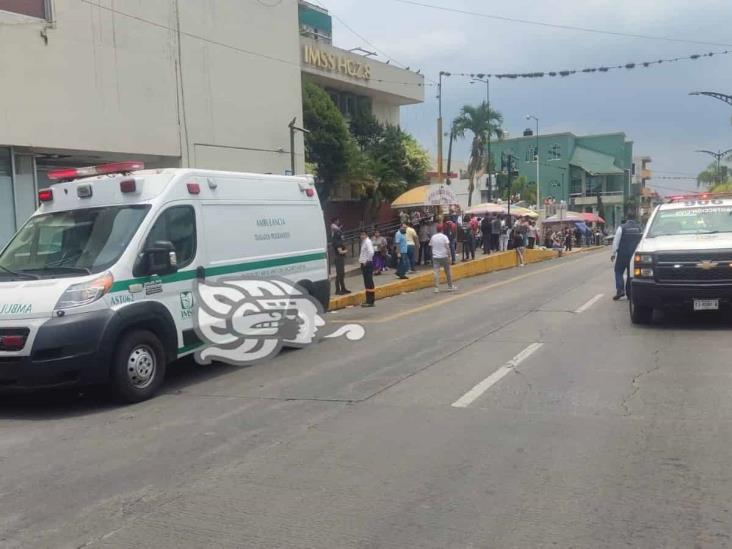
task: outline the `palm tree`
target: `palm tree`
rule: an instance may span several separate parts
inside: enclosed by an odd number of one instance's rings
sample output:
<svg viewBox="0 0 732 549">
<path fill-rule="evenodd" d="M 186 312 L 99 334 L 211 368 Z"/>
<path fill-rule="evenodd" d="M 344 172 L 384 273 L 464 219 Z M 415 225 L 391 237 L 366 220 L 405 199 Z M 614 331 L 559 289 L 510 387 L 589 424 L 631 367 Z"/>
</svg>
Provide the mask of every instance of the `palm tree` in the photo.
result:
<svg viewBox="0 0 732 549">
<path fill-rule="evenodd" d="M 475 186 L 475 178 L 480 175 L 486 163 L 485 154 L 485 146 L 490 135 L 500 138 L 503 134 L 501 127 L 503 116 L 497 111 L 490 109 L 488 103 L 484 101 L 477 107 L 469 105 L 463 106 L 459 115 L 453 122 L 454 133 L 457 138 L 464 138 L 467 131 L 473 133 L 473 138 L 468 167 L 469 187 L 468 206 L 472 205 L 472 196 Z"/>
</svg>

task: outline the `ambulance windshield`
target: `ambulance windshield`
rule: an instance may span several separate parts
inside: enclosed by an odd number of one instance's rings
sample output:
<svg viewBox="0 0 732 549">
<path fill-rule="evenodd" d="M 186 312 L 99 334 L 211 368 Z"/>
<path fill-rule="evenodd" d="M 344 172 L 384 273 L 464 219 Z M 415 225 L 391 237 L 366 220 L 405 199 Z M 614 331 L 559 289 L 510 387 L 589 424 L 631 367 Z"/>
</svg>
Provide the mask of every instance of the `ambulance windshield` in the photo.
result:
<svg viewBox="0 0 732 549">
<path fill-rule="evenodd" d="M 116 262 L 127 247 L 151 207 L 144 205 L 133 205 L 83 209 L 51 213 L 32 217 L 15 236 L 0 256 L 0 280 L 11 278 L 50 278 L 64 276 L 80 276 L 106 270 Z"/>
</svg>

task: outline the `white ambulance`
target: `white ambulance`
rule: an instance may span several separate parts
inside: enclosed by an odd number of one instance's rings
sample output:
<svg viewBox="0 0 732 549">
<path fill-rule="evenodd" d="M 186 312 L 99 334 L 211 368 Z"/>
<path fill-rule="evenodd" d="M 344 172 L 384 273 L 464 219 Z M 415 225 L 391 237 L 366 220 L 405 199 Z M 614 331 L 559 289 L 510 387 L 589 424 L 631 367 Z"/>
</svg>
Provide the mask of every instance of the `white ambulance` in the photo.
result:
<svg viewBox="0 0 732 549">
<path fill-rule="evenodd" d="M 278 276 L 300 284 L 327 309 L 330 290 L 328 279 L 327 244 L 323 215 L 312 178 L 182 169 L 145 170 L 139 162 L 126 162 L 86 168 L 57 170 L 48 174 L 57 183 L 39 193 L 39 209 L 0 252 L 0 391 L 17 391 L 56 386 L 109 384 L 121 401 L 134 402 L 149 398 L 161 387 L 167 365 L 201 346 L 193 325 L 193 287 L 196 279 L 210 281 L 238 275 L 264 278 Z"/>
</svg>

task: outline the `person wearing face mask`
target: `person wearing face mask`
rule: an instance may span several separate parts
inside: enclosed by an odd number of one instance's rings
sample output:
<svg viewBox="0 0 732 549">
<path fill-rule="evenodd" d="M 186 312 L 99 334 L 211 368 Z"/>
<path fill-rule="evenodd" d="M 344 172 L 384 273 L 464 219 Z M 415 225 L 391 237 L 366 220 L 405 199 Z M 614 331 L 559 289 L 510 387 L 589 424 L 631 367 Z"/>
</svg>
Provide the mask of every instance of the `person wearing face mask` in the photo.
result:
<svg viewBox="0 0 732 549">
<path fill-rule="evenodd" d="M 410 265 L 408 255 L 408 250 L 407 225 L 403 223 L 395 235 L 394 241 L 397 253 L 398 264 L 396 276 L 401 279 L 407 279 L 406 273 L 409 271 Z"/>
</svg>

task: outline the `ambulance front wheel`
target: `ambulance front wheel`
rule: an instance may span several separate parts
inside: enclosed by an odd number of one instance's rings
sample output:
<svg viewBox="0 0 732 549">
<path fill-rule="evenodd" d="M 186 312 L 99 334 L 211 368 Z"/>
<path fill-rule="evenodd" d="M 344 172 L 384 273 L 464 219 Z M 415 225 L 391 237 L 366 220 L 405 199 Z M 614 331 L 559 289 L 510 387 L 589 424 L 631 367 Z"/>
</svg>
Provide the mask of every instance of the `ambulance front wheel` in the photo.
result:
<svg viewBox="0 0 732 549">
<path fill-rule="evenodd" d="M 163 382 L 165 374 L 165 355 L 163 347 L 156 335 L 149 331 L 143 330 L 135 330 L 125 334 L 118 343 L 112 368 L 111 387 L 117 398 L 121 401 L 127 403 L 141 402 L 152 397 L 159 389 Z"/>
</svg>

